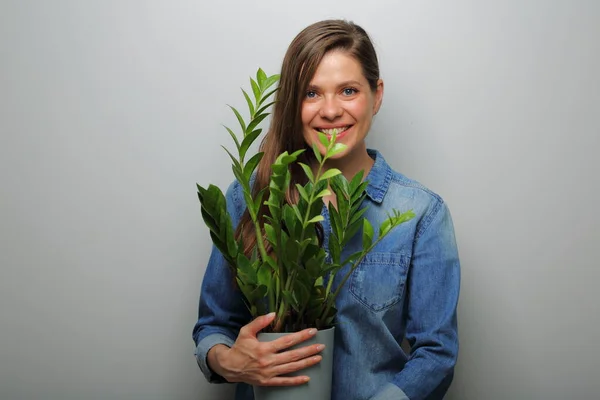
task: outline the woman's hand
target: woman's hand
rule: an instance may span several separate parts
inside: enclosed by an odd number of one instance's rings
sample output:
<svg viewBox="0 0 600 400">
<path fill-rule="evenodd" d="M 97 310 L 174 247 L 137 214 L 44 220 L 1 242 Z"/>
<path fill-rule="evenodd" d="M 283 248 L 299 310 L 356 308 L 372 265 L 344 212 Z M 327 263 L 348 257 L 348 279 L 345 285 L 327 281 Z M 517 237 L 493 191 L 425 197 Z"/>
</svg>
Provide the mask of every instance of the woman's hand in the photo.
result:
<svg viewBox="0 0 600 400">
<path fill-rule="evenodd" d="M 312 337 L 316 334 L 316 329 L 308 329 L 295 333 L 290 334 L 269 342 L 259 342 L 256 337 L 259 331 L 265 328 L 273 321 L 275 314 L 271 313 L 257 318 L 248 324 L 241 328 L 236 341 L 231 348 L 224 345 L 217 345 L 210 349 L 207 360 L 210 368 L 230 382 L 243 382 L 254 385 L 267 386 L 291 386 L 304 384 L 310 379 L 306 376 L 283 377 L 279 376 L 306 368 L 321 361 L 321 356 L 316 354 L 323 350 L 324 345 L 317 344 L 286 351 L 282 351 Z"/>
</svg>

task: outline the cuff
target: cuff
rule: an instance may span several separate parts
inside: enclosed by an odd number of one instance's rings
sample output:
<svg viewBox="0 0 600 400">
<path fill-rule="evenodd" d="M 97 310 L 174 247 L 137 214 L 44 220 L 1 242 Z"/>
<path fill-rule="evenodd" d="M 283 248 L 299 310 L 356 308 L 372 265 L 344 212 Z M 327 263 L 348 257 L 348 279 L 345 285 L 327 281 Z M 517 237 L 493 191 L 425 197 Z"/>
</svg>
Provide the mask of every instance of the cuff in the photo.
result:
<svg viewBox="0 0 600 400">
<path fill-rule="evenodd" d="M 376 396 L 371 397 L 371 400 L 409 400 L 405 393 L 397 386 L 391 383 L 388 383 L 380 389 L 375 395 Z"/>
<path fill-rule="evenodd" d="M 234 340 L 225 335 L 217 333 L 218 334 L 211 334 L 200 341 L 197 346 L 195 352 L 195 356 L 198 364 L 205 377 L 209 383 L 226 383 L 227 381 L 222 377 L 210 369 L 210 368 L 207 362 L 207 356 L 210 349 L 218 344 L 223 344 L 229 347 L 233 347 Z"/>
</svg>

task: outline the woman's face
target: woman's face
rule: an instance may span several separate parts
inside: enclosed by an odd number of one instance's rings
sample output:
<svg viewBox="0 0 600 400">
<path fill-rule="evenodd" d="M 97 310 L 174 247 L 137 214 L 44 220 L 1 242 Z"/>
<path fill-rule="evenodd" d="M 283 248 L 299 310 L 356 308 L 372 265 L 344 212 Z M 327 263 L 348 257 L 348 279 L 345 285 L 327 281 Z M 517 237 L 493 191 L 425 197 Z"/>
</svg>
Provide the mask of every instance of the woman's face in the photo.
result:
<svg viewBox="0 0 600 400">
<path fill-rule="evenodd" d="M 371 125 L 372 118 L 380 108 L 383 92 L 383 82 L 379 79 L 375 93 L 371 88 L 363 74 L 361 65 L 357 60 L 344 51 L 334 50 L 325 55 L 319 65 L 310 83 L 302 103 L 301 115 L 303 126 L 304 139 L 309 146 L 316 142 L 321 154 L 325 154 L 325 148 L 318 139 L 318 131 L 322 132 L 331 137 L 333 129 L 337 129 L 337 142 L 345 144 L 347 148 L 342 152 L 333 157 L 333 159 L 358 159 L 366 154 L 366 145 L 364 140 L 367 135 Z"/>
</svg>

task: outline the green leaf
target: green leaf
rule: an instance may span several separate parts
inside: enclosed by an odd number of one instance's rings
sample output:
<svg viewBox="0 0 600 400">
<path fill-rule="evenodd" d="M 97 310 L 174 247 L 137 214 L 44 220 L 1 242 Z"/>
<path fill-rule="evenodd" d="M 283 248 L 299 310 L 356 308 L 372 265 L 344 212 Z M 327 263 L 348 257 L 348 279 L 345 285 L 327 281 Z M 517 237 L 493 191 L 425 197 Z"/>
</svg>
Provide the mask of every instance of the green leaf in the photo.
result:
<svg viewBox="0 0 600 400">
<path fill-rule="evenodd" d="M 238 168 L 234 165 L 232 165 L 232 171 L 235 177 L 238 182 L 244 182 L 245 177 L 244 179 L 243 171 L 239 168 Z"/>
<path fill-rule="evenodd" d="M 219 234 L 220 230 L 220 228 L 218 224 L 215 220 L 210 214 L 206 207 L 203 204 L 201 207 L 201 213 L 203 220 L 209 229 L 209 230 Z M 201 199 L 201 203 L 203 202 Z"/>
<path fill-rule="evenodd" d="M 334 238 L 330 238 L 329 243 L 329 250 L 333 263 L 339 264 L 340 263 L 341 253 L 341 248 L 340 243 L 336 240 L 331 240 Z"/>
<path fill-rule="evenodd" d="M 240 150 L 239 152 L 242 159 L 244 158 L 249 148 L 258 137 L 261 134 L 262 130 L 258 129 L 251 132 L 245 136 L 240 146 Z"/>
<path fill-rule="evenodd" d="M 297 260 L 300 252 L 300 247 L 299 243 L 295 240 L 290 239 L 286 242 L 285 249 L 282 249 L 285 251 L 286 257 L 289 260 Z"/>
<path fill-rule="evenodd" d="M 252 79 L 250 79 L 252 90 L 256 101 L 259 102 L 261 94 L 260 88 L 259 87 L 256 82 Z"/>
<path fill-rule="evenodd" d="M 308 259 L 314 258 L 318 260 L 324 259 L 325 257 L 325 253 L 322 247 L 316 243 L 312 243 L 308 242 L 306 244 L 304 248 L 303 255 L 303 259 L 307 260 Z M 303 241 L 307 242 L 307 240 Z"/>
<path fill-rule="evenodd" d="M 311 168 L 307 165 L 303 163 L 299 163 L 300 167 L 301 166 L 310 182 L 313 183 L 315 182 L 314 176 Z"/>
<path fill-rule="evenodd" d="M 237 149 L 239 152 L 240 145 L 236 135 L 235 134 L 230 128 L 224 125 L 223 125 L 229 133 L 232 138 L 233 139 Z"/>
<path fill-rule="evenodd" d="M 354 193 L 362 182 L 364 174 L 364 170 L 361 170 L 357 173 L 356 173 L 349 184 L 349 190 L 350 194 L 354 194 Z"/>
<path fill-rule="evenodd" d="M 329 147 L 330 141 L 327 135 L 324 133 L 320 131 L 317 131 L 318 136 L 319 140 L 324 147 L 327 148 Z"/>
<path fill-rule="evenodd" d="M 251 133 L 253 129 L 269 115 L 268 113 L 264 113 L 262 114 L 257 114 L 254 118 L 249 124 L 245 131 L 247 133 L 245 134 Z"/>
<path fill-rule="evenodd" d="M 347 145 L 346 145 L 342 143 L 335 143 L 332 148 L 327 151 L 327 158 L 332 157 L 337 154 L 338 154 L 343 151 L 347 148 Z"/>
<path fill-rule="evenodd" d="M 317 279 L 321 273 L 322 271 L 321 264 L 318 259 L 314 258 L 310 258 L 305 260 L 305 268 L 309 276 L 313 279 Z"/>
<path fill-rule="evenodd" d="M 319 181 L 326 180 L 335 176 L 341 174 L 341 172 L 339 169 L 335 168 L 331 168 L 326 171 L 319 177 Z"/>
<path fill-rule="evenodd" d="M 415 217 L 415 213 L 411 210 L 409 210 L 399 215 L 397 220 L 398 224 L 406 222 L 413 219 Z"/>
<path fill-rule="evenodd" d="M 300 225 L 292 207 L 288 204 L 285 204 L 282 209 L 282 216 L 284 223 L 285 227 L 289 233 L 289 237 L 293 240 L 295 239 L 299 239 L 300 233 L 298 229 L 298 225 Z"/>
<path fill-rule="evenodd" d="M 367 210 L 367 207 L 363 207 L 355 212 L 356 213 L 351 214 L 352 216 L 350 219 L 350 224 L 352 224 L 356 222 L 359 222 L 360 218 L 361 220 L 363 215 Z"/>
<path fill-rule="evenodd" d="M 304 187 L 300 184 L 296 184 L 298 191 L 302 198 L 308 202 L 309 200 L 309 196 Z"/>
<path fill-rule="evenodd" d="M 289 161 L 288 157 L 287 152 L 283 152 L 285 153 L 280 154 L 273 164 L 271 166 L 273 174 L 272 175 L 274 174 L 278 176 L 283 176 L 287 170 L 288 168 L 286 161 Z"/>
<path fill-rule="evenodd" d="M 350 199 L 351 209 L 351 214 L 355 213 L 356 211 L 362 204 L 367 195 L 366 191 L 364 191 L 354 196 Z"/>
<path fill-rule="evenodd" d="M 382 237 L 388 234 L 391 229 L 399 225 L 412 219 L 416 215 L 410 210 L 404 213 L 400 213 L 400 212 L 394 209 L 393 212 L 394 216 L 389 216 L 388 219 L 384 220 L 380 227 L 380 231 L 379 235 Z"/>
<path fill-rule="evenodd" d="M 268 241 L 275 246 L 277 245 L 277 236 L 273 227 L 271 224 L 266 223 L 264 224 L 264 228 Z"/>
<path fill-rule="evenodd" d="M 337 239 L 341 241 L 343 237 L 343 226 L 338 210 L 334 207 L 333 203 L 330 203 L 328 208 L 330 216 L 331 228 L 332 233 L 334 234 Z"/>
<path fill-rule="evenodd" d="M 263 96 L 258 103 L 257 107 L 259 107 L 271 96 L 280 88 L 275 88 Z"/>
<path fill-rule="evenodd" d="M 392 217 L 389 217 L 383 221 L 380 226 L 379 235 L 381 237 L 385 236 L 388 233 L 392 227 L 392 221 L 393 223 Z"/>
<path fill-rule="evenodd" d="M 300 280 L 300 279 L 295 282 L 294 292 L 297 298 L 300 305 L 306 304 L 309 301 L 310 297 L 310 291 L 308 286 L 306 280 Z"/>
<path fill-rule="evenodd" d="M 263 106 L 259 109 L 257 110 L 255 114 L 258 115 L 264 112 L 266 109 L 276 103 L 273 101 Z"/>
<path fill-rule="evenodd" d="M 267 77 L 264 71 L 260 68 L 259 68 L 256 75 L 258 84 L 261 89 L 264 89 L 264 84 L 267 79 Z"/>
<path fill-rule="evenodd" d="M 320 164 L 322 163 L 322 156 L 320 152 L 316 143 L 313 143 L 312 146 L 313 152 L 315 156 L 315 157 Z"/>
<path fill-rule="evenodd" d="M 249 96 L 244 89 L 241 89 L 243 93 L 249 108 L 250 116 L 253 116 L 254 114 L 254 106 Z"/>
<path fill-rule="evenodd" d="M 255 269 L 243 252 L 239 252 L 236 259 L 236 265 L 238 270 L 238 274 L 245 277 L 247 283 L 256 283 L 256 271 Z"/>
<path fill-rule="evenodd" d="M 255 285 L 246 283 L 240 273 L 239 272 L 236 278 L 237 283 L 248 304 L 252 304 L 254 302 L 254 298 L 255 296 L 253 295 L 256 288 Z"/>
<path fill-rule="evenodd" d="M 247 131 L 246 130 L 245 122 L 244 121 L 241 115 L 237 110 L 237 109 L 230 105 L 228 105 L 234 113 L 236 116 L 241 127 L 243 132 Z"/>
<path fill-rule="evenodd" d="M 268 207 L 271 214 L 275 219 L 279 219 L 281 210 L 280 207 L 280 203 L 279 199 L 273 199 L 269 198 L 269 201 L 265 202 L 265 203 Z"/>
<path fill-rule="evenodd" d="M 371 245 L 373 240 L 374 231 L 372 226 L 370 222 L 369 222 L 367 218 L 363 219 L 363 247 L 364 249 L 368 249 Z"/>
<path fill-rule="evenodd" d="M 359 219 L 359 220 L 355 222 L 348 225 L 348 229 L 346 229 L 346 233 L 344 235 L 344 239 L 342 242 L 342 246 L 345 246 L 358 232 L 363 224 L 362 220 Z"/>
<path fill-rule="evenodd" d="M 226 246 L 217 235 L 214 231 L 210 231 L 210 236 L 213 243 L 219 250 L 224 256 L 226 258 L 228 258 L 228 254 L 227 252 L 228 250 Z"/>
<path fill-rule="evenodd" d="M 318 215 L 307 221 L 308 224 L 313 223 L 320 222 L 324 220 L 324 217 L 322 215 Z"/>
<path fill-rule="evenodd" d="M 267 190 L 266 186 L 265 188 L 261 189 L 261 190 L 254 199 L 254 209 L 257 215 L 260 211 L 260 209 L 262 202 L 262 200 L 264 195 Z"/>
<path fill-rule="evenodd" d="M 294 160 L 296 160 L 298 156 L 304 152 L 305 150 L 306 149 L 301 149 L 299 150 L 298 150 L 291 154 L 290 156 L 294 157 Z"/>
<path fill-rule="evenodd" d="M 298 205 L 294 204 L 293 206 L 292 204 L 292 209 L 294 212 L 299 222 L 303 222 L 303 220 L 302 216 L 298 207 Z"/>
<path fill-rule="evenodd" d="M 272 270 L 270 266 L 266 263 L 263 263 L 259 268 L 257 272 L 257 278 L 259 285 L 263 285 L 267 287 L 267 289 L 270 288 L 271 284 Z"/>
<path fill-rule="evenodd" d="M 300 311 L 298 301 L 292 292 L 288 290 L 283 290 L 282 293 L 284 298 L 288 304 L 289 304 L 298 312 Z"/>
<path fill-rule="evenodd" d="M 351 203 L 355 204 L 361 202 L 364 197 L 366 197 L 366 188 L 368 184 L 366 181 L 361 184 L 357 190 L 352 194 L 351 199 Z"/>
<path fill-rule="evenodd" d="M 346 226 L 348 225 L 350 218 L 350 202 L 348 198 L 346 193 L 344 193 L 342 187 L 341 189 L 339 182 L 332 185 L 335 189 L 336 195 L 337 208 L 340 214 L 343 225 Z M 342 175 L 339 175 L 334 178 L 344 177 Z"/>
<path fill-rule="evenodd" d="M 236 157 L 234 157 L 232 153 L 226 148 L 223 146 L 221 146 L 227 153 L 230 157 L 232 161 L 234 168 L 235 168 L 241 171 L 242 170 L 240 162 L 238 161 Z"/>
<path fill-rule="evenodd" d="M 346 258 L 346 259 L 341 262 L 341 265 L 347 265 L 347 264 L 356 262 L 363 254 L 363 252 L 362 250 L 353 253 Z"/>
<path fill-rule="evenodd" d="M 243 174 L 247 181 L 249 181 L 252 174 L 256 168 L 260 161 L 264 155 L 263 151 L 258 153 L 256 153 L 253 157 L 249 159 L 244 167 Z"/>
<path fill-rule="evenodd" d="M 217 233 L 219 237 L 221 228 L 218 223 L 219 217 L 220 214 L 226 212 L 226 209 L 223 209 L 221 203 L 218 199 L 214 199 L 214 195 L 209 194 L 209 189 L 212 191 L 212 188 L 206 189 L 198 185 L 198 195 L 201 205 L 201 213 L 204 220 L 210 231 Z M 217 190 L 221 190 L 217 188 Z"/>
<path fill-rule="evenodd" d="M 280 76 L 279 74 L 275 74 L 275 75 L 270 76 L 266 79 L 263 89 L 266 90 L 279 80 Z"/>
<path fill-rule="evenodd" d="M 350 198 L 350 191 L 349 184 L 348 180 L 343 176 L 345 175 L 339 175 L 334 179 L 334 183 L 338 186 L 343 194 L 344 197 Z"/>
<path fill-rule="evenodd" d="M 250 295 L 248 301 L 252 304 L 261 304 L 260 300 L 264 298 L 268 291 L 267 287 L 263 285 L 260 285 L 254 289 Z"/>
<path fill-rule="evenodd" d="M 330 190 L 326 189 L 325 189 L 316 195 L 316 198 L 322 198 L 320 197 L 330 196 L 332 194 Z"/>
<path fill-rule="evenodd" d="M 369 186 L 369 181 L 364 181 L 360 183 L 359 183 L 357 187 L 350 191 L 351 195 L 351 199 L 352 203 L 355 203 L 358 198 L 364 194 L 365 194 L 365 190 L 367 190 L 367 186 Z"/>
</svg>

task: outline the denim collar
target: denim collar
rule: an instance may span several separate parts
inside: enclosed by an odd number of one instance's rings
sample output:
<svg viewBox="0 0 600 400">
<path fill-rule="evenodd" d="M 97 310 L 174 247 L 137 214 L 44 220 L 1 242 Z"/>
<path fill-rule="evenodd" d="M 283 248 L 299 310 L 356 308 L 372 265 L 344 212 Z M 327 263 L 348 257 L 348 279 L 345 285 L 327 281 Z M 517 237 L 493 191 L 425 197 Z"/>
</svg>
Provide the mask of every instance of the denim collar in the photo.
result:
<svg viewBox="0 0 600 400">
<path fill-rule="evenodd" d="M 365 180 L 369 181 L 366 190 L 367 196 L 376 203 L 381 203 L 389 187 L 391 180 L 393 171 L 387 163 L 379 151 L 372 149 L 367 149 L 369 156 L 374 159 L 374 163 Z"/>
</svg>

